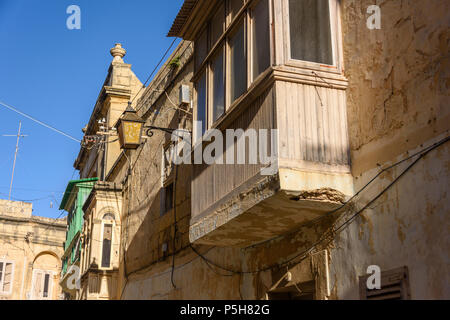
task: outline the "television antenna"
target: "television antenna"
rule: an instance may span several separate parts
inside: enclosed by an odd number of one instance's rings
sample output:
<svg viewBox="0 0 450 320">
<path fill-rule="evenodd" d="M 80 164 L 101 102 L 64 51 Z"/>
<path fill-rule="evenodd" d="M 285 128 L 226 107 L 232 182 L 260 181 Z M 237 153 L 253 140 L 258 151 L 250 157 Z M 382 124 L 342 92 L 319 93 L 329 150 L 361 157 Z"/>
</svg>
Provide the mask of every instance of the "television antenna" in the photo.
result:
<svg viewBox="0 0 450 320">
<path fill-rule="evenodd" d="M 21 122 L 19 122 L 19 126 L 18 133 L 14 135 L 2 135 L 5 137 L 17 137 L 15 153 L 12 171 L 11 181 L 10 184 L 9 195 L 8 200 L 11 200 L 11 195 L 13 182 L 15 169 L 16 161 L 17 156 L 19 148 L 19 141 L 21 137 L 26 137 L 29 135 L 25 135 L 21 134 Z"/>
</svg>

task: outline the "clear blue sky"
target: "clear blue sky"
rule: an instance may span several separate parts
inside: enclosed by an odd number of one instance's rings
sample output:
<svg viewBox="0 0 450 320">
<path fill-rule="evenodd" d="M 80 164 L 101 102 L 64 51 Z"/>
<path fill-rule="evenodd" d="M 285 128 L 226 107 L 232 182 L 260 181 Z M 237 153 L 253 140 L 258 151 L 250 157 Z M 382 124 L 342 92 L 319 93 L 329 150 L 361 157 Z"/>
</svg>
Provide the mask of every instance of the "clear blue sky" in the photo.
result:
<svg viewBox="0 0 450 320">
<path fill-rule="evenodd" d="M 127 51 L 124 61 L 130 63 L 135 73 L 143 83 L 173 40 L 165 37 L 183 1 L 179 0 L 158 1 L 154 0 L 70 0 L 48 0 L 44 1 L 0 0 L 0 100 L 79 139 L 83 138 L 81 130 L 87 123 L 112 59 L 108 51 L 119 41 Z M 0 199 L 7 199 L 13 162 L 16 139 L 12 137 L 3 137 L 2 134 L 16 134 L 21 120 L 23 133 L 30 135 L 21 140 L 16 166 L 12 197 L 19 200 L 45 199 L 32 201 L 34 215 L 56 218 L 60 213 L 53 196 L 60 202 L 66 186 L 74 171 L 73 164 L 80 147 L 78 143 L 67 138 L 0 106 Z M 67 7 L 74 4 L 81 8 L 81 30 L 67 30 L 66 21 L 69 16 L 66 12 Z M 78 171 L 73 177 L 78 179 Z M 49 207 L 53 200 L 53 208 Z"/>
</svg>

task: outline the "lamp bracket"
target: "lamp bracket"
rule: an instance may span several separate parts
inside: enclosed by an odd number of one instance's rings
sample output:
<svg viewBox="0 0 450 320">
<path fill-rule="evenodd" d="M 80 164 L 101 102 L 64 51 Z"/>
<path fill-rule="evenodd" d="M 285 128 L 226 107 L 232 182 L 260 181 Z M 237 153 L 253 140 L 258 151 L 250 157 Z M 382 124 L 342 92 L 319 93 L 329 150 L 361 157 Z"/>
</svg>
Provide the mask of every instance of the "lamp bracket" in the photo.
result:
<svg viewBox="0 0 450 320">
<path fill-rule="evenodd" d="M 154 135 L 153 131 L 156 130 L 165 132 L 171 134 L 175 131 L 179 130 L 180 131 L 185 131 L 189 133 L 191 133 L 190 131 L 182 129 L 177 129 L 167 128 L 152 126 L 144 126 L 144 129 L 146 129 L 146 134 L 148 137 L 152 137 Z"/>
</svg>

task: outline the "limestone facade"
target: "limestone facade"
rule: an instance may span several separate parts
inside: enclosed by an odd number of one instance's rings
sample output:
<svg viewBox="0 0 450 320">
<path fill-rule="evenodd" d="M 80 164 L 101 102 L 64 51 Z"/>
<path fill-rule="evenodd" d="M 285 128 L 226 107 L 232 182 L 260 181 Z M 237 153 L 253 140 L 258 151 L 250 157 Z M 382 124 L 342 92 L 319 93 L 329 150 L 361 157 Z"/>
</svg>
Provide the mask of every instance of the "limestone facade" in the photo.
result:
<svg viewBox="0 0 450 320">
<path fill-rule="evenodd" d="M 80 234 L 81 244 L 79 266 L 79 283 L 71 299 L 92 300 L 112 300 L 117 299 L 117 295 L 120 245 L 121 238 L 122 192 L 122 181 L 115 181 L 108 178 L 109 174 L 115 167 L 124 165 L 120 162 L 126 161 L 126 157 L 120 148 L 117 133 L 113 128 L 119 118 L 126 108 L 129 101 L 134 97 L 139 98 L 142 84 L 132 71 L 130 64 L 126 64 L 123 59 L 127 51 L 120 44 L 116 44 L 110 51 L 113 58 L 103 85 L 88 124 L 83 130 L 86 137 L 97 137 L 93 142 L 85 139 L 74 165 L 80 172 L 80 179 L 99 178 L 90 192 L 82 201 L 80 209 L 83 213 L 82 230 Z"/>
<path fill-rule="evenodd" d="M 61 257 L 63 253 L 63 244 L 66 233 L 66 219 L 55 219 L 40 217 L 32 215 L 32 204 L 17 201 L 0 200 L 0 300 L 57 300 L 62 299 L 62 293 L 59 283 L 61 271 Z"/>
</svg>

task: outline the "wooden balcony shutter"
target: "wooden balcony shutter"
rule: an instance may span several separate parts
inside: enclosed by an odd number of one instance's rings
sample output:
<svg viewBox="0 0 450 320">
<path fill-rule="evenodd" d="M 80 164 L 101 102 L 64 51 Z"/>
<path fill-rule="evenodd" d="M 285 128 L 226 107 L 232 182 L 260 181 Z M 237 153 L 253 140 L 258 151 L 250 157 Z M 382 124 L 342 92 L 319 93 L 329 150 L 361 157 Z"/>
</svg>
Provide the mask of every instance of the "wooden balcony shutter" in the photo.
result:
<svg viewBox="0 0 450 320">
<path fill-rule="evenodd" d="M 3 291 L 3 283 L 2 279 L 3 273 L 3 262 L 0 262 L 0 291 Z"/>
<path fill-rule="evenodd" d="M 41 299 L 42 297 L 42 286 L 43 276 L 43 272 L 36 270 L 34 274 L 34 278 L 33 295 L 33 299 Z"/>
<path fill-rule="evenodd" d="M 370 275 L 367 275 L 359 277 L 360 295 L 361 300 L 410 300 L 410 293 L 409 278 L 408 267 L 403 267 L 387 271 L 381 272 L 381 289 L 368 289 L 366 284 L 367 280 Z"/>
<path fill-rule="evenodd" d="M 12 284 L 11 282 L 12 280 L 12 267 L 13 267 L 12 263 L 6 263 L 5 266 L 3 278 L 3 292 L 9 292 L 11 288 Z"/>
</svg>

